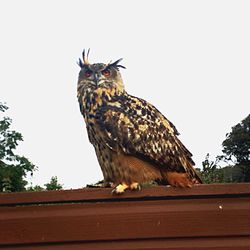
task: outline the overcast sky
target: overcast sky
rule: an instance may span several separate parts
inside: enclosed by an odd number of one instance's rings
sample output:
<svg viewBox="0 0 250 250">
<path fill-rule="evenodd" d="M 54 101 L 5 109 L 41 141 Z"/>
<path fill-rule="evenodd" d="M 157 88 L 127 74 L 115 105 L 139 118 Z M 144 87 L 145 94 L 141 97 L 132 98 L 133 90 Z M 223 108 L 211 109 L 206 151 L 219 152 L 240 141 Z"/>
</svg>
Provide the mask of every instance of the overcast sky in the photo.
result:
<svg viewBox="0 0 250 250">
<path fill-rule="evenodd" d="M 128 92 L 151 102 L 170 120 L 174 123 L 180 133 L 180 139 L 193 154 L 198 168 L 208 152 L 212 157 L 221 154 L 221 144 L 232 127 L 246 117 L 250 110 L 250 1 L 165 1 L 148 1 L 144 0 L 128 1 L 109 0 L 103 1 L 13 1 L 0 1 L 0 101 L 5 102 L 10 108 L 7 113 L 13 120 L 12 128 L 22 133 L 24 139 L 17 152 L 27 157 L 40 168 L 29 181 L 41 185 L 48 182 L 52 175 L 57 175 L 64 188 L 79 188 L 103 178 L 92 146 L 88 141 L 85 125 L 79 110 L 76 94 L 76 87 L 79 68 L 76 62 L 81 55 L 83 48 L 91 48 L 90 61 L 107 63 L 123 57 L 123 64 L 127 69 L 122 71 L 124 82 Z"/>
</svg>

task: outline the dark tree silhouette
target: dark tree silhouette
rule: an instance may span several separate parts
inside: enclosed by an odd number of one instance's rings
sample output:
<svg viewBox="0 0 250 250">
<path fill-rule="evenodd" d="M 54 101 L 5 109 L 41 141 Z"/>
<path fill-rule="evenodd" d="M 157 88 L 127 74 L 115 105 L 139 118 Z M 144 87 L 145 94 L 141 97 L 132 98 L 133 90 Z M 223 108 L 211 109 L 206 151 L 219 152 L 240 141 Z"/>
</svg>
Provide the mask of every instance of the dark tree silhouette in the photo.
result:
<svg viewBox="0 0 250 250">
<path fill-rule="evenodd" d="M 230 161 L 234 162 L 235 166 L 234 167 L 234 172 L 236 172 L 237 181 L 244 182 L 250 181 L 250 113 L 246 118 L 232 128 L 232 130 L 230 133 L 226 134 L 226 139 L 222 142 L 224 156 L 223 156 L 226 161 Z"/>
<path fill-rule="evenodd" d="M 10 129 L 12 121 L 9 117 L 4 117 L 3 114 L 8 108 L 8 107 L 0 102 L 0 116 L 1 114 L 0 121 L 0 192 L 7 192 L 24 191 L 27 181 L 24 179 L 28 173 L 32 174 L 35 169 L 35 167 L 26 157 L 17 155 L 14 151 L 18 145 L 20 141 L 23 141 L 23 137 L 20 133 Z"/>
</svg>

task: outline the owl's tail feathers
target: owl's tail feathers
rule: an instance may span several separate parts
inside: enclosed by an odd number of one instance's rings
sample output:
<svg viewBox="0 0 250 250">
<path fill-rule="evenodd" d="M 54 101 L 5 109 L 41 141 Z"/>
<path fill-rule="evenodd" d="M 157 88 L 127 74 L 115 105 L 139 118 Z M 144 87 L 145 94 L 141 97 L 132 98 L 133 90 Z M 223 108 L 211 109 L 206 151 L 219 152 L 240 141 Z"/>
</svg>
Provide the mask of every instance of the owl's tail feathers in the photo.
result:
<svg viewBox="0 0 250 250">
<path fill-rule="evenodd" d="M 203 182 L 200 175 L 199 174 L 191 164 L 188 169 L 188 174 L 190 178 L 194 185 L 195 184 L 202 184 Z"/>
<path fill-rule="evenodd" d="M 195 171 L 196 177 L 195 175 L 194 184 L 203 184 L 203 182 L 200 176 L 197 172 L 198 171 Z"/>
<path fill-rule="evenodd" d="M 197 170 L 195 170 L 194 165 L 195 164 L 191 158 L 189 157 L 180 157 L 179 159 L 189 178 L 192 182 L 194 184 L 202 184 L 203 182 Z"/>
</svg>

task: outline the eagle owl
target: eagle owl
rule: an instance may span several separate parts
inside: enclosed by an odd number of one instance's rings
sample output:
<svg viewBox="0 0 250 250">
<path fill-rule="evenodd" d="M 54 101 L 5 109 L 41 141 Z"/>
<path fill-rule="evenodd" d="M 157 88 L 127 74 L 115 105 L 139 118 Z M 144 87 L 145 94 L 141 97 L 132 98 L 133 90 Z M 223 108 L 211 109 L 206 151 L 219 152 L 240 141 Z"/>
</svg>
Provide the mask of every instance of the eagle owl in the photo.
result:
<svg viewBox="0 0 250 250">
<path fill-rule="evenodd" d="M 190 187 L 196 183 L 203 183 L 193 167 L 195 163 L 191 160 L 192 155 L 178 138 L 178 132 L 172 123 L 155 107 L 143 99 L 128 94 L 125 90 L 120 71 L 120 68 L 126 68 L 119 64 L 121 59 L 109 64 L 100 63 L 90 64 L 88 60 L 88 53 L 83 52 L 83 61 L 79 59 L 79 65 L 81 69 L 79 74 L 77 90 L 80 109 L 86 124 L 89 140 L 93 144 L 104 178 L 104 183 L 112 183 L 116 194 L 122 193 L 127 189 L 139 189 L 141 183 L 157 180 L 164 182 L 177 187 Z"/>
</svg>

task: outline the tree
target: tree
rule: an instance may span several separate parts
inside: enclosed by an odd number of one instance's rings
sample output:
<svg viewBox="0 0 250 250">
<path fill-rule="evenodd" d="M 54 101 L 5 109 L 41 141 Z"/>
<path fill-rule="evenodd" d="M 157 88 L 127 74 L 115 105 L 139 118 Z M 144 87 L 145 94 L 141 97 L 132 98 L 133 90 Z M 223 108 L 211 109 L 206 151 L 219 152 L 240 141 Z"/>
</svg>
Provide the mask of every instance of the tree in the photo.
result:
<svg viewBox="0 0 250 250">
<path fill-rule="evenodd" d="M 33 191 L 33 192 L 44 191 L 45 189 L 39 185 L 34 185 L 36 186 L 31 186 L 27 187 L 27 189 L 26 190 L 30 192 Z"/>
<path fill-rule="evenodd" d="M 215 158 L 217 159 L 214 161 L 209 160 L 209 154 L 207 154 L 205 159 L 202 163 L 203 167 L 203 169 L 204 170 L 200 171 L 203 182 L 207 184 L 214 183 L 220 183 L 224 182 L 224 174 L 223 170 L 219 165 L 218 167 L 219 158 Z"/>
<path fill-rule="evenodd" d="M 15 152 L 15 150 L 18 145 L 20 141 L 23 141 L 23 137 L 20 133 L 10 129 L 12 121 L 9 117 L 1 117 L 0 120 L 0 192 L 7 192 L 24 191 L 26 186 L 27 182 L 24 178 L 26 177 L 27 173 L 33 174 L 35 167 L 26 157 L 17 155 Z M 2 115 L 8 108 L 8 107 L 0 102 L 0 111 Z"/>
<path fill-rule="evenodd" d="M 58 183 L 58 181 L 57 176 L 52 176 L 50 182 L 44 185 L 46 188 L 46 190 L 58 190 L 62 189 L 62 184 Z"/>
<path fill-rule="evenodd" d="M 228 160 L 235 160 L 237 165 L 238 164 L 245 164 L 245 163 L 249 164 L 250 160 L 250 113 L 246 118 L 232 128 L 232 130 L 230 133 L 226 134 L 226 138 L 223 142 L 222 144 L 223 148 L 223 152 Z"/>
<path fill-rule="evenodd" d="M 43 185 L 46 187 L 44 188 L 38 185 L 28 187 L 27 190 L 28 191 L 37 191 L 54 190 L 61 190 L 63 188 L 63 184 L 60 184 L 58 181 L 57 176 L 52 176 L 49 183 Z"/>
<path fill-rule="evenodd" d="M 250 181 L 250 113 L 246 118 L 232 128 L 232 130 L 230 133 L 226 134 L 226 139 L 222 142 L 224 156 L 222 157 L 227 161 L 233 161 L 235 165 L 234 167 L 236 171 L 240 170 L 241 174 L 241 176 L 239 176 L 239 181 L 244 181 L 242 182 Z"/>
</svg>

